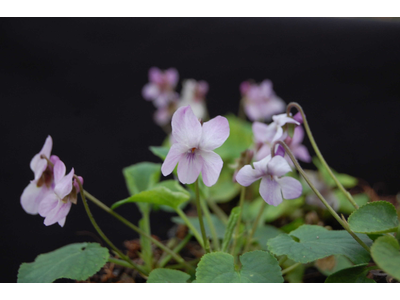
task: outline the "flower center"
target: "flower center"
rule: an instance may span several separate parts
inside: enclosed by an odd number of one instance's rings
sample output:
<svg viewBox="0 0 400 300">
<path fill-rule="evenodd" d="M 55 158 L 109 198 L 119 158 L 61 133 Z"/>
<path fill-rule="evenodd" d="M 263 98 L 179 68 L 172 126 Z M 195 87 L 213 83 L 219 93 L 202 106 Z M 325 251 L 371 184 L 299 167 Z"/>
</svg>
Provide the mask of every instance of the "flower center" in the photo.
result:
<svg viewBox="0 0 400 300">
<path fill-rule="evenodd" d="M 191 153 L 193 154 L 195 152 L 196 148 L 195 147 L 191 149 L 190 152 Z"/>
</svg>

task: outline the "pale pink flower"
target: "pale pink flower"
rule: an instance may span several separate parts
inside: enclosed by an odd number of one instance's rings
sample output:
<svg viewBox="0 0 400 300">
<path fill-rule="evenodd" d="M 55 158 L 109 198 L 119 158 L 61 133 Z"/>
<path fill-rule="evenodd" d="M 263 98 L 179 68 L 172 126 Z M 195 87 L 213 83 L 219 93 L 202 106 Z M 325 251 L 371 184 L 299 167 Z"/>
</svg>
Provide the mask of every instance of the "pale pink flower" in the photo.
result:
<svg viewBox="0 0 400 300">
<path fill-rule="evenodd" d="M 24 210 L 29 214 L 37 214 L 39 205 L 43 198 L 50 190 L 53 183 L 53 169 L 46 159 L 41 158 L 42 155 L 50 159 L 53 164 L 60 159 L 54 155 L 51 156 L 51 152 L 53 143 L 51 136 L 48 136 L 40 152 L 34 156 L 30 163 L 30 167 L 34 174 L 34 178 L 28 185 L 24 190 L 20 198 L 20 202 Z"/>
<path fill-rule="evenodd" d="M 158 108 L 167 106 L 171 101 L 178 98 L 178 94 L 175 92 L 175 88 L 178 82 L 179 75 L 176 69 L 172 68 L 162 72 L 159 68 L 154 67 L 149 70 L 149 83 L 144 86 L 142 90 L 142 95 L 145 99 L 149 101 L 153 101 L 153 104 Z"/>
<path fill-rule="evenodd" d="M 302 192 L 302 187 L 299 181 L 291 177 L 281 177 L 292 170 L 286 160 L 281 155 L 277 155 L 272 158 L 269 155 L 260 161 L 254 163 L 254 170 L 251 165 L 244 166 L 238 173 L 236 177 L 237 182 L 243 186 L 248 186 L 257 180 L 261 179 L 259 191 L 262 198 L 269 204 L 275 206 L 279 205 L 284 199 L 294 199 L 299 197 Z"/>
<path fill-rule="evenodd" d="M 243 82 L 240 86 L 240 90 L 243 98 L 244 105 L 244 109 L 247 116 L 251 121 L 264 121 L 268 119 L 273 115 L 280 112 L 283 112 L 285 108 L 285 102 L 276 95 L 273 90 L 272 86 L 272 82 L 269 80 L 265 80 L 259 84 L 252 83 L 248 81 Z"/>
<path fill-rule="evenodd" d="M 178 175 L 179 181 L 185 184 L 193 184 L 201 173 L 205 185 L 210 186 L 214 185 L 218 180 L 223 164 L 221 157 L 212 150 L 221 146 L 229 136 L 229 124 L 226 117 L 218 116 L 203 124 L 201 124 L 194 114 L 189 105 L 185 107 L 180 107 L 174 114 L 172 118 L 172 137 L 173 143 L 163 164 L 161 170 L 164 176 L 170 175 L 178 163 Z"/>
<path fill-rule="evenodd" d="M 309 153 L 307 148 L 303 145 L 301 144 L 304 138 L 304 130 L 301 126 L 297 126 L 294 131 L 294 134 L 292 138 L 290 136 L 286 137 L 285 142 L 289 147 L 291 151 L 297 159 L 307 163 L 311 162 L 311 157 Z M 292 162 L 290 158 L 288 156 L 288 161 Z"/>
<path fill-rule="evenodd" d="M 203 81 L 197 81 L 193 79 L 190 79 L 183 81 L 182 86 L 181 96 L 179 106 L 185 106 L 190 105 L 196 117 L 200 119 L 204 119 L 207 115 L 207 111 L 205 101 L 205 97 L 208 91 L 209 87 L 207 82 Z"/>
<path fill-rule="evenodd" d="M 73 184 L 74 170 L 73 167 L 69 174 L 65 175 L 66 171 L 65 164 L 59 159 L 54 166 L 54 186 L 45 196 L 43 200 L 39 203 L 38 211 L 41 216 L 45 218 L 44 223 L 47 226 L 57 223 L 63 227 L 65 223 L 66 217 L 70 210 L 72 202 L 76 200 L 76 189 L 80 190 L 77 183 Z"/>
</svg>

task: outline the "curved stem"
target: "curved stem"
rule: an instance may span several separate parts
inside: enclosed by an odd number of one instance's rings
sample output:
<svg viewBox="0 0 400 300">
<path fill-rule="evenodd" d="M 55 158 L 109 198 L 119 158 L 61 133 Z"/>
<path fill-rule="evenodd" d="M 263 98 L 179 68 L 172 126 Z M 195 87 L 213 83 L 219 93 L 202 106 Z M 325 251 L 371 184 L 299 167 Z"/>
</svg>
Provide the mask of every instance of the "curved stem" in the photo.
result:
<svg viewBox="0 0 400 300">
<path fill-rule="evenodd" d="M 288 273 L 299 266 L 303 264 L 301 263 L 296 263 L 292 265 L 287 268 L 283 269 L 281 272 L 282 275 L 284 275 Z"/>
<path fill-rule="evenodd" d="M 206 253 L 210 253 L 210 247 L 207 238 L 205 230 L 203 218 L 200 204 L 199 187 L 198 183 L 198 179 L 196 179 L 195 184 L 196 201 L 196 205 L 199 221 L 202 235 L 203 239 L 203 246 L 206 252 Z"/>
<path fill-rule="evenodd" d="M 352 205 L 357 209 L 359 208 L 357 204 L 354 200 L 351 195 L 343 186 L 336 177 L 326 162 L 319 149 L 314 139 L 307 121 L 306 117 L 302 108 L 298 103 L 292 102 L 288 104 L 287 109 L 287 113 L 289 116 L 290 112 L 290 109 L 293 107 L 297 109 L 301 114 L 303 119 L 304 126 L 310 141 L 318 157 L 327 170 L 330 175 L 335 182 L 338 187 L 345 195 Z"/>
<path fill-rule="evenodd" d="M 237 242 L 239 236 L 239 232 L 241 221 L 242 212 L 243 208 L 243 205 L 245 197 L 246 187 L 242 186 L 241 188 L 240 201 L 239 203 L 240 211 L 236 226 L 235 231 L 234 237 L 231 250 L 231 254 L 235 256 L 235 250 Z"/>
<path fill-rule="evenodd" d="M 310 187 L 326 207 L 332 215 L 342 226 L 363 248 L 369 252 L 371 252 L 369 248 L 355 233 L 351 231 L 346 221 L 343 221 L 336 212 L 327 202 L 324 198 L 311 182 L 304 171 L 301 167 L 291 151 L 288 146 L 284 142 L 280 141 L 276 141 L 271 149 L 271 156 L 273 157 L 275 154 L 274 148 L 275 149 L 277 144 L 280 144 L 283 148 L 284 146 L 285 151 L 289 156 L 295 165 L 298 171 L 299 171 Z"/>
<path fill-rule="evenodd" d="M 148 274 L 143 268 L 135 263 L 129 259 L 129 257 L 125 255 L 110 241 L 102 231 L 95 220 L 89 208 L 85 195 L 83 191 L 82 183 L 81 183 L 79 178 L 75 175 L 74 176 L 79 186 L 80 190 L 80 194 L 87 214 L 91 222 L 95 229 L 102 238 L 119 256 L 129 264 L 132 269 L 132 267 L 147 276 Z"/>
<path fill-rule="evenodd" d="M 197 229 L 195 228 L 187 217 L 185 213 L 179 208 L 177 208 L 176 211 L 177 213 L 185 223 L 186 225 L 191 231 L 200 245 L 204 248 L 203 241 L 201 236 Z"/>
<path fill-rule="evenodd" d="M 243 253 L 246 253 L 248 249 L 249 248 L 252 241 L 252 239 L 258 227 L 259 223 L 259 221 L 264 211 L 265 207 L 267 203 L 264 200 L 261 205 L 261 207 L 258 213 L 255 221 L 254 221 L 252 229 L 249 235 L 248 240 L 247 242 L 244 250 Z"/>
<path fill-rule="evenodd" d="M 83 190 L 83 194 L 90 200 L 102 209 L 120 221 L 124 224 L 138 233 L 146 237 L 151 240 L 154 244 L 164 251 L 172 255 L 176 261 L 185 265 L 191 268 L 194 268 L 185 262 L 185 261 L 179 254 L 175 253 L 170 249 L 157 240 L 152 237 L 135 225 L 130 222 L 120 215 L 112 210 L 95 197 L 93 196 L 85 190 Z"/>
</svg>

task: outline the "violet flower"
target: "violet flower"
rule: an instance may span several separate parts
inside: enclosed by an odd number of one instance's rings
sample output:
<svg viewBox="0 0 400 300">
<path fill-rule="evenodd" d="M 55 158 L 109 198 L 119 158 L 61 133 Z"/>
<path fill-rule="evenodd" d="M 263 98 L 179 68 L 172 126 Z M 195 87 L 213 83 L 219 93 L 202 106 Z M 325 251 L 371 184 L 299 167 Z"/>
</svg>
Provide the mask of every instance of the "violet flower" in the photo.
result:
<svg viewBox="0 0 400 300">
<path fill-rule="evenodd" d="M 53 182 L 53 167 L 49 164 L 47 160 L 41 157 L 42 155 L 48 158 L 53 164 L 60 159 L 54 155 L 50 156 L 53 144 L 51 136 L 48 136 L 40 152 L 34 156 L 30 163 L 30 167 L 34 174 L 34 178 L 28 185 L 24 190 L 21 196 L 20 201 L 22 208 L 29 214 L 37 214 L 39 205 L 43 198 L 50 190 L 52 186 Z"/>
<path fill-rule="evenodd" d="M 304 130 L 301 126 L 297 126 L 294 131 L 294 134 L 292 138 L 288 136 L 285 140 L 285 142 L 289 147 L 294 156 L 298 159 L 302 161 L 307 163 L 311 162 L 311 157 L 309 153 L 307 148 L 303 145 L 301 144 L 304 138 Z M 290 158 L 288 158 L 289 163 L 293 164 Z"/>
<path fill-rule="evenodd" d="M 172 118 L 172 137 L 173 143 L 163 164 L 161 170 L 164 176 L 170 175 L 178 163 L 178 175 L 179 181 L 185 184 L 193 184 L 201 173 L 205 185 L 210 186 L 214 185 L 218 180 L 223 164 L 221 157 L 212 150 L 221 146 L 229 136 L 229 124 L 226 117 L 218 116 L 203 124 L 201 124 L 194 114 L 190 106 L 185 106 L 178 109 L 174 114 Z"/>
<path fill-rule="evenodd" d="M 149 70 L 149 83 L 144 86 L 142 90 L 142 95 L 145 99 L 149 101 L 153 101 L 153 103 L 157 108 L 166 106 L 173 100 L 178 98 L 178 94 L 174 91 L 179 79 L 179 75 L 176 69 L 172 68 L 162 72 L 159 68 L 154 67 Z"/>
<path fill-rule="evenodd" d="M 251 165 L 244 166 L 238 173 L 236 177 L 237 182 L 243 186 L 248 186 L 259 179 L 261 179 L 259 191 L 262 198 L 269 204 L 275 206 L 279 205 L 283 200 L 283 198 L 288 199 L 294 199 L 299 197 L 302 192 L 302 186 L 299 181 L 291 177 L 281 177 L 292 170 L 286 160 L 281 156 L 276 154 L 273 158 L 269 155 L 260 161 L 254 163 L 254 170 Z"/>
<path fill-rule="evenodd" d="M 275 95 L 272 86 L 272 82 L 269 80 L 265 80 L 259 84 L 252 83 L 248 81 L 243 82 L 240 86 L 240 90 L 243 98 L 244 104 L 244 109 L 247 116 L 251 121 L 263 121 L 269 119 L 273 115 L 280 112 L 284 111 L 286 105 L 284 101 Z"/>
<path fill-rule="evenodd" d="M 194 113 L 197 118 L 203 119 L 207 116 L 207 111 L 205 101 L 205 97 L 209 89 L 208 83 L 204 81 L 197 81 L 193 79 L 190 79 L 183 81 L 180 101 L 179 106 L 185 106 L 190 105 Z"/>
<path fill-rule="evenodd" d="M 74 171 L 73 167 L 69 174 L 65 175 L 66 171 L 65 164 L 59 159 L 54 165 L 54 187 L 46 195 L 39 205 L 38 210 L 39 214 L 43 217 L 45 217 L 44 224 L 47 226 L 57 223 L 62 227 L 64 226 L 67 214 L 70 212 L 71 204 L 75 201 L 76 203 L 76 191 L 79 187 L 76 182 L 73 184 Z"/>
</svg>

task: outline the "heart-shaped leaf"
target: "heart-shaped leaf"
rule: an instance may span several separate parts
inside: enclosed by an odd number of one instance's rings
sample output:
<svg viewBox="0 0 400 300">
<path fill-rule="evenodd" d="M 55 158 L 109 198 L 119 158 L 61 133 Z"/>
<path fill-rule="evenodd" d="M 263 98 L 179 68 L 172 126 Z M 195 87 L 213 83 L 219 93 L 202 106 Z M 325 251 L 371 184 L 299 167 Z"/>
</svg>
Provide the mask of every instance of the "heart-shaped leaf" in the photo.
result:
<svg viewBox="0 0 400 300">
<path fill-rule="evenodd" d="M 163 268 L 157 268 L 159 269 L 154 269 L 149 275 L 147 282 L 148 283 L 187 283 L 187 282 L 190 277 L 190 275 L 181 271 Z"/>
<path fill-rule="evenodd" d="M 351 230 L 358 233 L 377 234 L 392 232 L 396 232 L 398 227 L 399 223 L 396 210 L 394 206 L 390 203 L 385 201 L 377 201 L 375 202 L 371 202 L 366 204 L 353 212 L 348 219 L 348 222 Z"/>
<path fill-rule="evenodd" d="M 291 259 L 297 262 L 306 263 L 335 254 L 339 254 L 347 256 L 353 263 L 358 264 L 364 263 L 370 261 L 370 256 L 368 252 L 354 240 L 352 236 L 345 230 L 335 231 L 328 230 L 323 227 L 315 225 L 303 225 L 289 234 L 282 234 L 268 241 L 268 249 L 274 254 L 278 256 L 282 255 L 286 255 Z M 372 242 L 366 235 L 358 234 L 359 238 L 369 246 Z"/>
<path fill-rule="evenodd" d="M 169 147 L 159 146 L 150 146 L 149 148 L 152 153 L 160 158 L 164 161 L 168 153 L 170 148 Z"/>
<path fill-rule="evenodd" d="M 235 271 L 234 261 L 234 257 L 228 253 L 218 252 L 210 253 L 203 256 L 200 261 L 196 270 L 196 282 L 201 283 L 279 283 L 283 282 L 283 278 L 281 274 L 281 269 L 278 262 L 275 257 L 268 252 L 259 250 L 248 252 L 242 255 L 240 259 L 242 266 L 240 271 Z"/>
<path fill-rule="evenodd" d="M 129 203 L 139 203 L 137 202 L 150 203 L 160 205 L 165 205 L 170 207 L 176 209 L 182 204 L 190 199 L 190 195 L 177 181 L 173 180 L 168 180 L 159 183 L 150 190 L 144 191 L 134 195 L 126 199 L 117 202 L 112 205 L 111 209 L 114 209 L 124 204 Z"/>
<path fill-rule="evenodd" d="M 372 257 L 375 262 L 383 271 L 392 276 L 398 280 L 400 280 L 400 246 L 398 241 L 394 237 L 390 236 L 382 236 L 377 239 L 373 244 L 371 248 L 371 253 Z"/>
<path fill-rule="evenodd" d="M 330 275 L 326 280 L 325 282 L 328 283 L 375 283 L 375 281 L 366 277 L 368 273 L 371 268 L 370 267 L 369 268 L 367 262 L 366 264 L 362 264 L 343 269 Z"/>
<path fill-rule="evenodd" d="M 34 262 L 21 264 L 18 273 L 18 283 L 50 283 L 60 278 L 65 278 L 77 280 L 85 280 L 100 270 L 105 264 L 109 257 L 108 249 L 103 247 L 96 243 L 78 243 L 74 244 L 68 245 L 48 253 L 39 255 Z"/>
<path fill-rule="evenodd" d="M 161 172 L 161 164 L 148 162 L 143 162 L 136 164 L 132 165 L 123 169 L 123 173 L 125 178 L 127 187 L 131 195 L 134 195 L 143 191 L 150 189 L 159 181 Z"/>
</svg>

